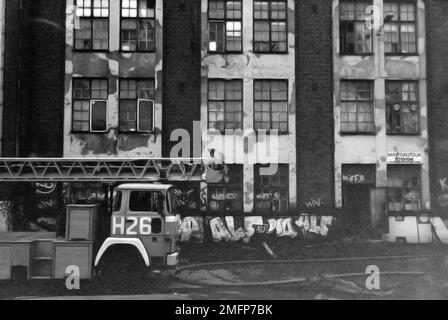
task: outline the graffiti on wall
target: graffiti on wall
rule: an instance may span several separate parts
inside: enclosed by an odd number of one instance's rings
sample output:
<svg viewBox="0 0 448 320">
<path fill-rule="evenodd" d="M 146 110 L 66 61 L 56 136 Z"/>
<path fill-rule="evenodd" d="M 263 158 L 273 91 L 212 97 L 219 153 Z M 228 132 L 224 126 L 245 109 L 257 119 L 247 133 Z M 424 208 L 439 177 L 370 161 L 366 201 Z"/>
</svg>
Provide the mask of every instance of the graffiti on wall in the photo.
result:
<svg viewBox="0 0 448 320">
<path fill-rule="evenodd" d="M 265 218 L 260 216 L 248 217 L 235 217 L 231 216 L 223 217 L 187 217 L 183 219 L 181 230 L 181 242 L 204 242 L 206 239 L 206 235 L 210 235 L 211 239 L 216 242 L 237 242 L 241 241 L 248 242 L 256 235 L 268 235 L 280 237 L 288 237 L 293 239 L 297 238 L 301 235 L 303 238 L 326 237 L 335 219 L 331 216 L 323 216 L 304 214 L 299 217 L 273 218 Z M 204 228 L 207 224 L 207 230 Z"/>
<path fill-rule="evenodd" d="M 442 209 L 443 208 L 448 208 L 448 177 L 444 177 L 444 178 L 439 180 L 440 185 L 441 189 L 441 193 L 439 197 L 439 203 Z"/>
<path fill-rule="evenodd" d="M 323 203 L 320 197 L 316 197 L 318 198 L 312 198 L 304 203 L 306 208 L 309 209 L 317 209 L 322 207 L 323 205 Z"/>
</svg>

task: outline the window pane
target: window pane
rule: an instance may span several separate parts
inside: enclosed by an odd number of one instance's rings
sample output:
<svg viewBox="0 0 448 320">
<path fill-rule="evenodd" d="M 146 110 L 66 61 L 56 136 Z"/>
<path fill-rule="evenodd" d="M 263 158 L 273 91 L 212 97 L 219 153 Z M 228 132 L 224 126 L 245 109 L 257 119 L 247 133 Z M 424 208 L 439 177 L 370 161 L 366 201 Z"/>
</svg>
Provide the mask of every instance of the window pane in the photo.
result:
<svg viewBox="0 0 448 320">
<path fill-rule="evenodd" d="M 238 20 L 242 18 L 242 8 L 241 1 L 227 1 L 227 9 L 226 15 L 227 13 L 227 19 L 233 19 Z"/>
<path fill-rule="evenodd" d="M 94 19 L 93 22 L 93 49 L 96 50 L 104 50 L 108 49 L 109 28 L 109 24 L 108 20 L 104 19 Z"/>
<path fill-rule="evenodd" d="M 80 27 L 79 29 L 75 29 L 75 49 L 82 50 L 87 50 L 92 49 L 92 21 L 89 19 L 80 19 Z"/>
<path fill-rule="evenodd" d="M 120 131 L 125 132 L 132 132 L 137 131 L 137 101 L 123 100 L 121 101 L 120 102 L 120 113 L 119 117 L 120 127 Z"/>
<path fill-rule="evenodd" d="M 224 38 L 225 28 L 225 23 L 223 22 L 210 22 L 209 27 L 209 51 L 216 52 L 223 52 L 225 48 Z"/>
<path fill-rule="evenodd" d="M 144 51 L 154 51 L 155 49 L 155 21 L 153 20 L 141 20 L 140 22 L 139 35 L 139 45 L 138 43 L 139 50 Z"/>
<path fill-rule="evenodd" d="M 108 84 L 107 80 L 92 80 L 91 84 L 92 88 L 92 93 L 91 91 L 92 99 L 102 99 L 106 100 L 108 97 Z"/>
<path fill-rule="evenodd" d="M 223 0 L 210 0 L 209 3 L 209 18 L 214 19 L 224 19 L 225 17 L 225 1 Z"/>
<path fill-rule="evenodd" d="M 106 131 L 107 129 L 107 101 L 93 101 L 92 104 L 92 131 Z"/>
<path fill-rule="evenodd" d="M 415 212 L 421 210 L 422 206 L 421 202 L 420 181 L 421 167 L 414 165 L 403 166 L 399 165 L 391 165 L 387 167 L 388 175 L 388 212 L 394 212 L 411 211 Z"/>
<path fill-rule="evenodd" d="M 137 39 L 138 41 L 137 32 L 137 21 L 135 20 L 122 20 L 121 25 L 121 49 L 124 51 L 136 51 L 137 49 Z"/>
<path fill-rule="evenodd" d="M 139 130 L 149 132 L 153 131 L 153 123 L 154 105 L 153 101 L 149 101 L 141 100 L 139 102 Z"/>
<path fill-rule="evenodd" d="M 73 98 L 76 99 L 90 99 L 91 94 L 90 85 L 90 81 L 88 80 L 74 79 L 74 87 Z"/>
</svg>

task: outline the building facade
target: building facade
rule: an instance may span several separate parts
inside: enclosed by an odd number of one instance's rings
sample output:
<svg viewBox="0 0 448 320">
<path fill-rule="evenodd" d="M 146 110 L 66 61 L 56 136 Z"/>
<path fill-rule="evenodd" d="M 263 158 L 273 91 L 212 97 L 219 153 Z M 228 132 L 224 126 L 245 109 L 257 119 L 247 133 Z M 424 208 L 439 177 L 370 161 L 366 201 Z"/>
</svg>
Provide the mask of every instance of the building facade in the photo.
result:
<svg viewBox="0 0 448 320">
<path fill-rule="evenodd" d="M 66 35 L 64 131 L 64 157 L 81 157 L 160 158 L 162 153 L 162 108 L 163 86 L 163 1 L 84 1 L 67 1 Z"/>
<path fill-rule="evenodd" d="M 208 216 L 290 217 L 306 213 L 337 216 L 348 232 L 378 237 L 391 232 L 393 239 L 407 236 L 395 230 L 417 230 L 417 217 L 431 214 L 444 217 L 448 206 L 446 108 L 446 22 L 447 4 L 441 0 L 195 0 L 172 2 L 157 0 L 113 0 L 21 1 L 6 0 L 0 4 L 0 42 L 6 50 L 0 57 L 0 79 L 1 153 L 3 157 L 128 158 L 166 158 L 180 155 L 177 148 L 185 132 L 190 138 L 185 156 L 206 158 L 210 174 L 203 182 L 179 184 L 179 188 L 193 208 Z"/>
<path fill-rule="evenodd" d="M 203 154 L 207 157 L 210 150 L 216 150 L 222 157 L 229 170 L 230 182 L 217 181 L 201 188 L 207 192 L 207 210 L 219 213 L 231 213 L 287 215 L 296 211 L 297 205 L 296 179 L 297 173 L 296 150 L 295 14 L 295 1 L 254 1 L 202 0 L 201 12 L 202 28 L 201 55 L 201 131 L 207 131 L 203 136 Z M 272 163 L 272 177 L 263 172 L 270 169 L 262 165 Z"/>
<path fill-rule="evenodd" d="M 430 210 L 429 147 L 427 92 L 425 1 L 380 1 L 367 2 L 335 0 L 333 4 L 333 26 L 335 149 L 335 206 L 342 209 L 345 223 L 357 230 L 372 229 L 387 231 L 387 223 L 396 216 L 412 215 Z M 370 27 L 365 21 L 368 14 L 378 14 L 380 25 Z"/>
</svg>

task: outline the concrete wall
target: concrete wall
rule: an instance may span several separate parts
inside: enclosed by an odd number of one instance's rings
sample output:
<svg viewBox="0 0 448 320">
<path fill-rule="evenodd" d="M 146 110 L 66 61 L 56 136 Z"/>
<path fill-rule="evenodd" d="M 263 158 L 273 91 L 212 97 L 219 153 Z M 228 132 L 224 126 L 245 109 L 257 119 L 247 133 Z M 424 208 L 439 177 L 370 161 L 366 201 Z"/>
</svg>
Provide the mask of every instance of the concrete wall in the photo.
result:
<svg viewBox="0 0 448 320">
<path fill-rule="evenodd" d="M 65 35 L 63 11 L 66 2 L 58 0 L 24 0 L 20 6 L 21 1 L 11 0 L 2 1 L 5 6 L 6 12 L 5 33 L 4 40 L 5 46 L 4 63 L 3 128 L 2 155 L 11 157 L 18 156 L 26 157 L 32 155 L 47 157 L 58 157 L 62 155 L 62 111 L 61 106 L 63 102 L 63 39 Z"/>
<path fill-rule="evenodd" d="M 2 153 L 2 132 L 3 126 L 2 122 L 3 116 L 3 83 L 4 75 L 3 77 L 4 71 L 4 38 L 5 34 L 4 30 L 5 26 L 5 5 L 4 1 L 1 1 L 0 4 L 0 156 Z"/>
<path fill-rule="evenodd" d="M 162 129 L 163 65 L 163 0 L 156 0 L 156 53 L 126 53 L 120 52 L 120 0 L 110 0 L 109 47 L 109 52 L 103 53 L 73 51 L 74 35 L 74 0 L 67 0 L 66 25 L 65 99 L 64 110 L 65 115 L 64 122 L 64 157 L 117 157 L 121 158 L 148 157 L 160 158 L 162 154 Z M 75 134 L 71 132 L 72 124 L 72 77 L 107 77 L 109 81 L 108 116 L 108 133 L 98 133 Z M 119 123 L 119 78 L 155 78 L 155 131 L 150 134 L 121 134 L 118 129 Z"/>
<path fill-rule="evenodd" d="M 202 130 L 208 130 L 208 79 L 243 79 L 243 124 L 245 135 L 248 136 L 247 132 L 253 129 L 254 113 L 254 79 L 279 79 L 288 80 L 289 86 L 289 134 L 279 135 L 277 145 L 268 146 L 270 141 L 275 142 L 268 138 L 266 140 L 260 139 L 255 143 L 247 143 L 244 151 L 249 158 L 255 156 L 257 151 L 266 148 L 274 148 L 278 145 L 278 159 L 268 162 L 285 164 L 289 164 L 290 176 L 289 194 L 290 198 L 290 211 L 295 212 L 297 206 L 296 183 L 297 172 L 296 155 L 296 92 L 295 69 L 295 5 L 294 0 L 288 0 L 288 54 L 259 54 L 253 52 L 253 0 L 243 1 L 243 54 L 208 54 L 208 0 L 202 0 L 202 28 L 201 55 L 202 61 L 201 122 Z M 254 208 L 254 165 L 246 163 L 244 167 L 244 213 L 251 213 Z M 212 144 L 206 145 L 211 136 L 207 134 L 203 136 L 204 145 L 203 149 L 204 154 Z M 224 143 L 233 144 L 234 135 L 226 136 Z M 224 158 L 228 160 L 233 159 L 234 155 L 227 150 L 224 154 Z M 258 157 L 261 163 L 265 162 L 266 158 Z M 242 164 L 245 160 L 235 162 Z M 219 145 L 216 149 L 222 151 Z"/>
<path fill-rule="evenodd" d="M 426 51 L 425 36 L 426 24 L 425 5 L 423 0 L 417 0 L 417 29 L 418 37 L 417 46 L 418 54 L 411 56 L 385 56 L 383 37 L 378 37 L 374 31 L 373 46 L 373 54 L 368 56 L 354 56 L 340 55 L 339 36 L 339 0 L 333 0 L 334 78 L 335 156 L 335 203 L 338 208 L 342 208 L 342 164 L 373 164 L 377 166 L 376 187 L 387 187 L 387 152 L 420 152 L 423 156 L 421 179 L 422 203 L 426 209 L 430 209 L 428 142 L 426 63 Z M 420 116 L 420 135 L 404 136 L 392 136 L 386 134 L 385 80 L 418 80 L 419 84 Z M 375 135 L 341 135 L 340 116 L 341 111 L 339 94 L 341 79 L 355 80 L 374 80 Z M 382 11 L 383 7 L 383 0 L 374 0 L 374 4 Z"/>
<path fill-rule="evenodd" d="M 334 124 L 333 91 L 333 45 L 332 24 L 333 20 L 332 11 L 332 0 L 302 0 L 296 2 L 296 30 L 297 48 L 296 63 L 297 85 L 297 147 L 298 169 L 298 206 L 305 212 L 312 210 L 321 213 L 334 207 Z"/>
<path fill-rule="evenodd" d="M 448 214 L 448 44 L 448 36 L 447 32 L 448 28 L 448 2 L 443 0 L 426 0 L 427 33 L 428 71 L 429 124 L 431 145 L 430 154 L 431 180 L 431 191 L 433 208 L 437 214 L 443 215 L 446 218 Z"/>
<path fill-rule="evenodd" d="M 193 135 L 193 121 L 200 121 L 201 61 L 201 0 L 187 0 L 183 1 L 164 1 L 164 14 L 165 18 L 164 25 L 164 80 L 165 84 L 163 92 L 163 126 L 164 130 L 162 139 L 163 157 L 169 157 L 171 149 L 177 142 L 170 141 L 171 133 L 177 129 L 186 129 L 192 137 Z"/>
</svg>

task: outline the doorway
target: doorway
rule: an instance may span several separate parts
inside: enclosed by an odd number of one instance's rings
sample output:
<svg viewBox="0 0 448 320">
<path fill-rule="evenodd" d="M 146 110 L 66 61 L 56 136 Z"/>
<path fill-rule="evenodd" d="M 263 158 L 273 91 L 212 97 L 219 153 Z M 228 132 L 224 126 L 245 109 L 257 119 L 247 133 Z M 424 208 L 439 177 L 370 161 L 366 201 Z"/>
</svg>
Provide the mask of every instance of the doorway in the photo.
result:
<svg viewBox="0 0 448 320">
<path fill-rule="evenodd" d="M 370 199 L 371 189 L 375 186 L 367 185 L 345 185 L 343 188 L 343 202 L 344 224 L 349 235 L 364 235 L 369 236 L 371 232 L 371 226 L 370 211 L 371 203 Z"/>
</svg>

